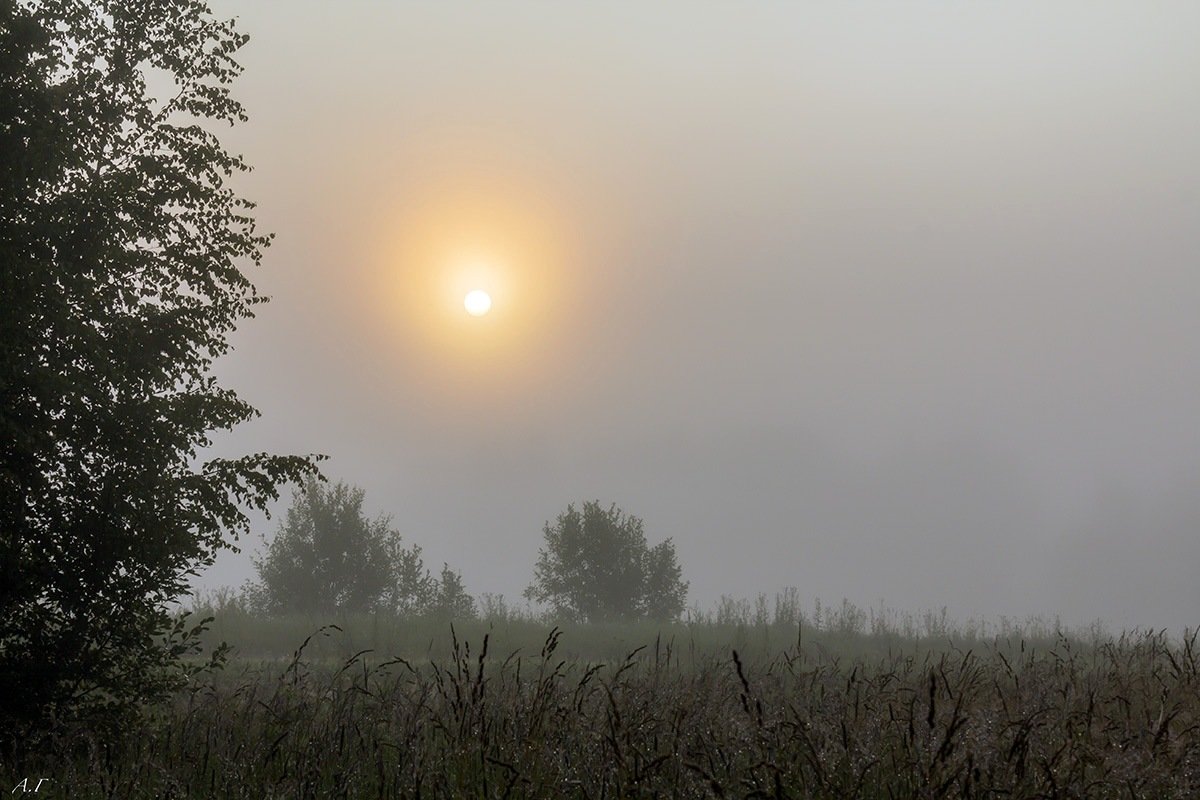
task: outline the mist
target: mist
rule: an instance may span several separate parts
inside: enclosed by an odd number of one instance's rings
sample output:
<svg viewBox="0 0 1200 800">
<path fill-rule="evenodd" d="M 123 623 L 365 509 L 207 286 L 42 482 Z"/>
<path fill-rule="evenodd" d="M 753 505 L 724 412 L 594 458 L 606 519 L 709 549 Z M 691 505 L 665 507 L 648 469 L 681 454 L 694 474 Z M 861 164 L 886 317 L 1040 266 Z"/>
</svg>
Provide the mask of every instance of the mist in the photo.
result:
<svg viewBox="0 0 1200 800">
<path fill-rule="evenodd" d="M 643 519 L 650 539 L 673 538 L 694 604 L 797 586 L 803 597 L 986 617 L 1058 616 L 1069 625 L 1195 627 L 1200 606 L 1200 314 L 1200 8 L 1190 3 L 813 5 L 620 4 L 588 9 L 544 4 L 385 6 L 358 1 L 213 3 L 250 35 L 236 92 L 252 116 L 225 139 L 256 168 L 239 186 L 258 203 L 259 225 L 278 237 L 251 278 L 273 301 L 239 331 L 217 374 L 264 415 L 216 443 L 215 452 L 325 452 L 324 473 L 363 487 L 371 512 L 385 512 L 428 562 L 460 568 L 469 591 L 517 598 L 530 580 L 544 525 L 572 501 L 601 499 Z M 514 296 L 512 334 L 474 351 L 433 329 L 414 259 L 423 237 L 475 230 L 502 230 L 537 267 Z M 200 586 L 237 585 L 252 575 L 253 539 L 203 574 Z"/>
</svg>

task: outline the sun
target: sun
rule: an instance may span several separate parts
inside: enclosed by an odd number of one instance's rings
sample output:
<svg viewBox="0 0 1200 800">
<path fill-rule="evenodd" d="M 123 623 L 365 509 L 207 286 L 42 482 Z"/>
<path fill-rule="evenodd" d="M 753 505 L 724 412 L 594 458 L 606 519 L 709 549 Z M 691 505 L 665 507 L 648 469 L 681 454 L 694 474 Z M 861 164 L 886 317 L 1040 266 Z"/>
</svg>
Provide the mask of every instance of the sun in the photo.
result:
<svg viewBox="0 0 1200 800">
<path fill-rule="evenodd" d="M 492 306 L 492 299 L 488 293 L 480 289 L 476 289 L 469 292 L 464 299 L 464 305 L 468 313 L 477 317 L 482 316 L 488 313 Z"/>
</svg>

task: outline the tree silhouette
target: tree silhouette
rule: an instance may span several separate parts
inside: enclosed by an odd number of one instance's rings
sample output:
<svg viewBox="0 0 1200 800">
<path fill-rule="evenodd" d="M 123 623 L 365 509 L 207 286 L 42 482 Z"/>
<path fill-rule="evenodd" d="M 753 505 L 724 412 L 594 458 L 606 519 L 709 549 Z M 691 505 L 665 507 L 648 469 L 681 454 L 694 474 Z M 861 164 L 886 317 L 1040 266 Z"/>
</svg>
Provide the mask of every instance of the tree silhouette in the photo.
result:
<svg viewBox="0 0 1200 800">
<path fill-rule="evenodd" d="M 260 582 L 249 591 L 255 606 L 268 613 L 290 613 L 354 612 L 385 610 L 402 613 L 420 613 L 434 605 L 441 588 L 424 567 L 418 546 L 405 548 L 386 515 L 369 521 L 362 511 L 364 491 L 341 483 L 327 488 L 313 478 L 293 495 L 293 502 L 280 529 L 256 564 Z"/>
<path fill-rule="evenodd" d="M 682 581 L 673 543 L 668 539 L 653 548 L 647 547 L 642 519 L 624 513 L 614 505 L 605 510 L 597 501 L 584 502 L 581 510 L 570 504 L 551 526 L 548 522 L 544 528 L 545 545 L 539 552 L 534 581 L 525 592 L 526 597 L 551 604 L 556 612 L 564 617 L 589 621 L 646 619 L 668 620 L 677 618 L 684 608 L 688 584 Z"/>
<path fill-rule="evenodd" d="M 436 582 L 429 610 L 437 616 L 452 619 L 470 619 L 476 617 L 475 600 L 467 593 L 460 573 L 454 571 L 444 562 L 440 577 Z"/>
<path fill-rule="evenodd" d="M 241 70 L 233 56 L 247 39 L 196 0 L 10 0 L 0 3 L 0 303 L 0 674 L 0 737 L 16 737 L 34 723 L 110 714 L 166 692 L 194 630 L 173 621 L 168 604 L 187 590 L 188 580 L 249 523 L 244 508 L 266 508 L 280 484 L 315 473 L 314 459 L 261 454 L 235 459 L 200 459 L 212 431 L 229 429 L 258 413 L 210 376 L 212 360 L 229 351 L 229 333 L 263 301 L 241 270 L 259 261 L 269 238 L 256 231 L 250 208 L 227 184 L 246 164 L 225 151 L 206 123 L 233 124 L 246 118 L 226 86 Z M 170 95 L 155 98 L 146 81 L 149 71 L 174 81 Z"/>
</svg>

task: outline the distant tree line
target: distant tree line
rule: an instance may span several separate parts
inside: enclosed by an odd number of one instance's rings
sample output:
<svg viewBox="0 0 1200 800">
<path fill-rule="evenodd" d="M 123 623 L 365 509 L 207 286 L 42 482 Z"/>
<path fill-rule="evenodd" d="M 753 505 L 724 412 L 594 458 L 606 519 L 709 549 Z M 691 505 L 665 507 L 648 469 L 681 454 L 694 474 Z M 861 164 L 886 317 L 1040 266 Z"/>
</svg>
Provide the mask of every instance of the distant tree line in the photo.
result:
<svg viewBox="0 0 1200 800">
<path fill-rule="evenodd" d="M 329 486 L 313 477 L 294 493 L 293 502 L 278 530 L 255 562 L 258 578 L 244 587 L 243 597 L 248 608 L 262 614 L 384 612 L 407 616 L 433 614 L 455 618 L 475 616 L 475 600 L 466 592 L 461 574 L 444 564 L 440 574 L 434 576 L 423 564 L 420 546 L 406 545 L 385 514 L 370 520 L 363 511 L 364 491 L 341 482 Z M 684 609 L 687 590 L 671 539 L 652 547 L 647 544 L 642 521 L 612 505 L 605 509 L 597 500 L 569 507 L 553 523 L 544 525 L 545 542 L 535 566 L 534 581 L 525 592 L 526 598 L 547 604 L 558 619 L 588 622 L 677 619 Z"/>
</svg>

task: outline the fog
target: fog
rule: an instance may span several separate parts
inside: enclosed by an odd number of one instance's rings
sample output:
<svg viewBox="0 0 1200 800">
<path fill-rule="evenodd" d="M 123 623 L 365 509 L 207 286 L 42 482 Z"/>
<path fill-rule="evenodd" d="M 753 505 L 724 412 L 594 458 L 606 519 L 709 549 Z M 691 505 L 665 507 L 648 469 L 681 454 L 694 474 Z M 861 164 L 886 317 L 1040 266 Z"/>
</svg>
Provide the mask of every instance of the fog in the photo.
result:
<svg viewBox="0 0 1200 800">
<path fill-rule="evenodd" d="M 363 487 L 371 513 L 386 512 L 431 567 L 449 561 L 473 592 L 517 598 L 530 580 L 543 525 L 573 501 L 598 499 L 643 518 L 650 543 L 672 536 L 695 603 L 798 586 L 803 597 L 913 610 L 947 607 L 953 617 L 1060 616 L 1065 623 L 1179 628 L 1200 624 L 1200 115 L 1200 6 L 1193 3 L 819 4 L 432 4 L 223 1 L 212 5 L 250 34 L 236 91 L 252 120 L 220 135 L 256 169 L 237 186 L 258 203 L 259 225 L 278 237 L 251 278 L 273 301 L 235 335 L 235 352 L 218 363 L 221 379 L 264 413 L 219 441 L 214 452 L 325 452 L 324 473 Z M 438 251 L 462 246 L 507 263 L 510 276 L 488 329 L 434 314 Z M 203 575 L 201 586 L 237 585 L 252 575 L 253 538 Z"/>
</svg>

